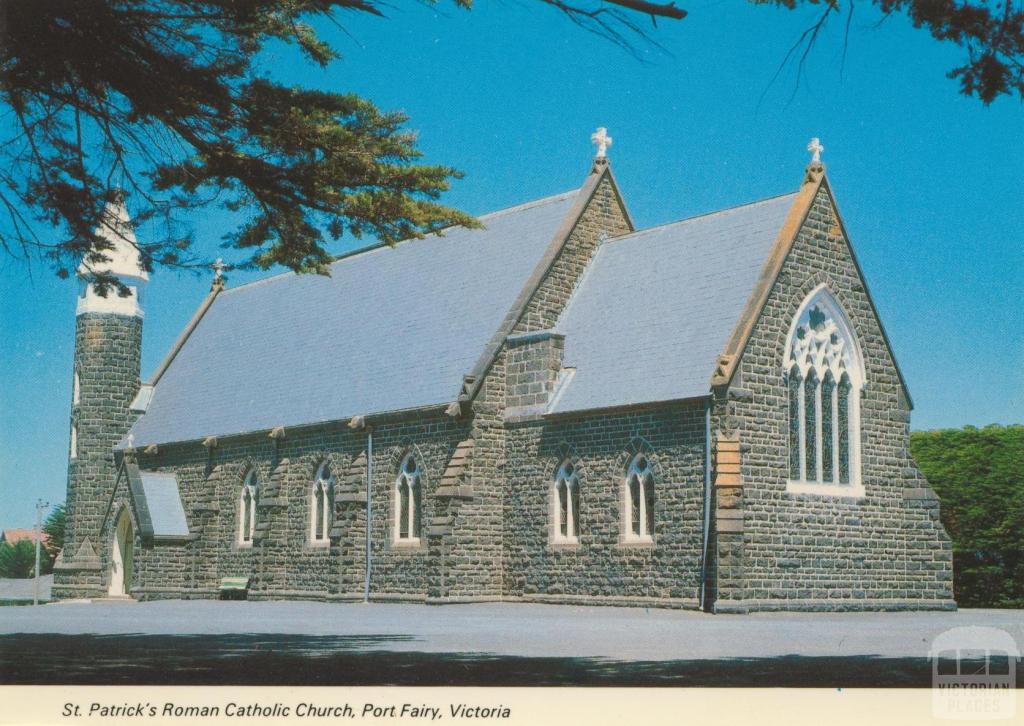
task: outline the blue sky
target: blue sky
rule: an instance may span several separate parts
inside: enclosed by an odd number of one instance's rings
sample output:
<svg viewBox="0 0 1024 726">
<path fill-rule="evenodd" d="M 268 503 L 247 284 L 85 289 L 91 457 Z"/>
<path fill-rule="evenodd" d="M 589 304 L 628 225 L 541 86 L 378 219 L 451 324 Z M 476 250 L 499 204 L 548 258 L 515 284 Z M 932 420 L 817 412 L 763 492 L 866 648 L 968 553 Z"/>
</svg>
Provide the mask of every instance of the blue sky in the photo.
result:
<svg viewBox="0 0 1024 726">
<path fill-rule="evenodd" d="M 961 96 L 945 72 L 961 62 L 960 50 L 939 44 L 898 16 L 876 27 L 878 17 L 858 6 L 842 73 L 842 23 L 834 20 L 812 52 L 799 85 L 792 66 L 771 83 L 780 61 L 816 12 L 791 12 L 743 3 L 683 3 L 691 13 L 683 22 L 662 22 L 650 33 L 668 52 L 640 44 L 641 62 L 606 41 L 576 28 L 557 12 L 530 0 L 482 3 L 472 12 L 414 4 L 390 9 L 388 19 L 343 16 L 344 32 L 325 25 L 325 34 L 345 56 L 323 72 L 303 64 L 286 48 L 268 50 L 265 68 L 285 81 L 366 95 L 384 109 L 406 111 L 428 162 L 453 165 L 466 173 L 444 200 L 476 215 L 579 186 L 589 168 L 593 128 L 606 125 L 615 142 L 608 153 L 637 225 L 648 226 L 795 190 L 801 180 L 809 137 L 821 136 L 828 172 L 849 232 L 915 402 L 913 429 L 1024 421 L 1024 282 L 1024 110 L 1018 99 L 1002 98 L 990 107 Z M 75 282 L 57 280 L 43 263 L 0 259 L 0 528 L 30 525 L 37 495 L 58 503 L 65 495 L 74 331 Z M 209 287 L 209 279 L 157 271 L 147 292 L 142 378 L 152 373 Z M 231 220 L 217 213 L 193 220 L 201 250 L 213 256 Z M 232 275 L 233 284 L 271 273 Z"/>
</svg>

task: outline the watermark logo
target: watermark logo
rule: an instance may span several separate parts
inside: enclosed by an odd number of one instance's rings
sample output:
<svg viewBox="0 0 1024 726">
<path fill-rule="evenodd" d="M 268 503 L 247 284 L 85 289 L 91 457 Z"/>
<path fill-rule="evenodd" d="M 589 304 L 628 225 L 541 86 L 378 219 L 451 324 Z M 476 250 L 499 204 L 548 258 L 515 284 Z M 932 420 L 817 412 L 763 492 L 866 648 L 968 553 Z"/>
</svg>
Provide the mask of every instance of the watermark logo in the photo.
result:
<svg viewBox="0 0 1024 726">
<path fill-rule="evenodd" d="M 1021 654 L 1014 639 L 1006 632 L 997 628 L 972 626 L 953 628 L 942 633 L 933 640 L 929 654 L 933 671 L 933 714 L 936 718 L 959 720 L 992 720 L 1013 718 L 1016 713 L 1016 667 Z"/>
</svg>

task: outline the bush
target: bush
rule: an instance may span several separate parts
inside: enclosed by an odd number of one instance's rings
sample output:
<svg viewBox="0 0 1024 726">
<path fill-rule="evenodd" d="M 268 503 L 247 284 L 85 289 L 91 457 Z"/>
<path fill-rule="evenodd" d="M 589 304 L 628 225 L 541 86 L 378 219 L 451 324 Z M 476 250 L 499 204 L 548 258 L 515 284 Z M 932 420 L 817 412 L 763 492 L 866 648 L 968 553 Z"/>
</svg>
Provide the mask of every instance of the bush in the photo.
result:
<svg viewBox="0 0 1024 726">
<path fill-rule="evenodd" d="M 953 541 L 954 595 L 959 605 L 967 607 L 1024 607 L 1024 425 L 1005 426 L 991 425 L 980 429 L 970 426 L 960 429 L 913 432 L 910 439 L 911 451 L 919 466 L 940 498 L 942 520 Z"/>
<path fill-rule="evenodd" d="M 5 543 L 0 544 L 0 577 L 9 578 L 27 578 L 33 576 L 35 563 L 35 543 L 29 540 L 21 540 L 13 544 Z M 47 557 L 41 556 L 41 564 L 47 563 Z"/>
</svg>

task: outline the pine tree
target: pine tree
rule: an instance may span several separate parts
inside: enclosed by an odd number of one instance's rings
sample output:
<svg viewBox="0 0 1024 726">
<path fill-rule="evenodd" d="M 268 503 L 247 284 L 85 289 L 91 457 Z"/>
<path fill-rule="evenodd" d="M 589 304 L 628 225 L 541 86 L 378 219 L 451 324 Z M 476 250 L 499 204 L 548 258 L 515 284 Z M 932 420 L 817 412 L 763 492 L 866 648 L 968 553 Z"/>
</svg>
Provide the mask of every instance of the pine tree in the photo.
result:
<svg viewBox="0 0 1024 726">
<path fill-rule="evenodd" d="M 0 101 L 9 109 L 12 132 L 0 151 L 7 157 L 0 167 L 0 207 L 7 212 L 8 224 L 0 229 L 0 244 L 17 255 L 40 249 L 64 278 L 83 262 L 88 269 L 105 259 L 113 244 L 97 232 L 105 205 L 125 188 L 137 223 L 156 218 L 163 234 L 140 245 L 145 267 L 206 265 L 189 253 L 192 238 L 182 224 L 186 214 L 215 201 L 247 217 L 226 241 L 248 255 L 248 264 L 263 268 L 280 265 L 302 272 L 326 272 L 331 256 L 324 247 L 332 239 L 370 235 L 389 244 L 456 225 L 475 226 L 475 219 L 436 201 L 459 173 L 450 167 L 417 164 L 420 154 L 401 114 L 384 112 L 359 96 L 284 86 L 259 75 L 254 60 L 267 42 L 279 41 L 297 46 L 309 61 L 323 67 L 336 56 L 305 21 L 341 10 L 380 13 L 373 0 L 8 0 L 2 3 L 4 40 L 0 47 Z M 101 291 L 126 290 L 109 275 L 92 273 Z M 56 242 L 39 235 L 41 227 L 58 228 Z"/>
<path fill-rule="evenodd" d="M 49 567 L 42 565 L 41 570 L 45 573 L 52 571 L 52 566 L 57 556 L 63 548 L 65 539 L 66 508 L 64 502 L 53 508 L 44 523 L 42 530 L 46 538 L 43 543 L 46 556 L 49 562 Z"/>
<path fill-rule="evenodd" d="M 380 0 L 0 0 L 0 103 L 8 113 L 0 126 L 0 246 L 17 257 L 42 254 L 64 278 L 83 263 L 101 292 L 128 290 L 111 277 L 94 271 L 113 246 L 100 229 L 105 205 L 125 190 L 136 223 L 154 219 L 159 235 L 140 244 L 144 266 L 198 267 L 210 262 L 195 255 L 188 221 L 198 209 L 217 203 L 245 218 L 225 242 L 245 254 L 240 264 L 264 269 L 280 264 L 298 272 L 328 272 L 330 241 L 369 235 L 388 243 L 418 237 L 453 225 L 476 226 L 474 218 L 438 202 L 459 172 L 448 166 L 419 164 L 420 152 L 402 114 L 383 111 L 359 96 L 282 85 L 264 76 L 257 60 L 267 43 L 280 42 L 298 48 L 310 63 L 324 67 L 337 56 L 313 29 L 317 21 L 335 21 L 345 12 L 381 15 L 388 5 Z M 1024 13 L 1011 2 L 994 5 L 960 0 L 870 0 L 883 16 L 901 12 L 938 40 L 965 48 L 968 62 L 950 72 L 965 93 L 988 103 L 1002 94 L 1024 95 Z M 654 42 L 646 19 L 682 20 L 687 12 L 672 2 L 638 0 L 536 0 L 565 14 L 572 22 L 630 50 L 635 42 Z M 825 22 L 845 12 L 848 28 L 854 5 L 833 0 L 751 0 L 784 8 L 813 5 L 821 9 L 820 19 L 804 33 L 791 52 L 802 64 Z M 468 9 L 473 0 L 445 0 Z"/>
</svg>

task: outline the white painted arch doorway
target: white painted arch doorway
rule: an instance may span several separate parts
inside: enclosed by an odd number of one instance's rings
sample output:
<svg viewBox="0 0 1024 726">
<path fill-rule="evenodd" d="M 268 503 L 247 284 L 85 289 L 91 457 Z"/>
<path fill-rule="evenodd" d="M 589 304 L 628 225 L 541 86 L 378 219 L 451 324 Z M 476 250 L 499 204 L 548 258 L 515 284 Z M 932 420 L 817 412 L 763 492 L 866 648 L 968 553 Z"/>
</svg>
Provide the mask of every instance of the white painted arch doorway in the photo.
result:
<svg viewBox="0 0 1024 726">
<path fill-rule="evenodd" d="M 113 534 L 111 547 L 110 580 L 108 595 L 115 597 L 129 596 L 132 578 L 134 534 L 130 516 L 126 507 L 121 509 Z"/>
</svg>

